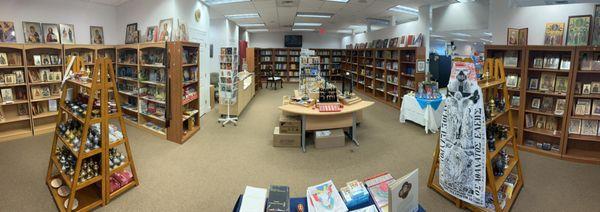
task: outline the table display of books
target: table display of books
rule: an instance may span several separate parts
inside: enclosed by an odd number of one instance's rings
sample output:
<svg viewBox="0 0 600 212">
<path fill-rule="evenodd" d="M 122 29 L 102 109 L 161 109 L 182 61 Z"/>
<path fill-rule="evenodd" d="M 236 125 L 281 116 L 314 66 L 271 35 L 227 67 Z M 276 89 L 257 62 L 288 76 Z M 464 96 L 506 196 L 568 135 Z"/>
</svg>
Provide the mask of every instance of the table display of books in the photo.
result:
<svg viewBox="0 0 600 212">
<path fill-rule="evenodd" d="M 297 212 L 301 211 L 316 212 L 344 212 L 348 211 L 359 212 L 381 212 L 385 211 L 396 212 L 420 212 L 425 210 L 418 203 L 418 169 L 397 180 L 388 173 L 382 173 L 365 179 L 364 183 L 356 180 L 350 181 L 338 190 L 332 180 L 313 186 L 308 187 L 306 193 L 307 197 L 295 198 L 290 198 L 289 193 L 290 190 L 288 186 L 276 185 L 271 185 L 269 189 L 247 186 L 244 194 L 239 197 L 233 210 L 234 212 L 257 211 L 265 211 L 269 212 L 280 211 Z"/>
</svg>

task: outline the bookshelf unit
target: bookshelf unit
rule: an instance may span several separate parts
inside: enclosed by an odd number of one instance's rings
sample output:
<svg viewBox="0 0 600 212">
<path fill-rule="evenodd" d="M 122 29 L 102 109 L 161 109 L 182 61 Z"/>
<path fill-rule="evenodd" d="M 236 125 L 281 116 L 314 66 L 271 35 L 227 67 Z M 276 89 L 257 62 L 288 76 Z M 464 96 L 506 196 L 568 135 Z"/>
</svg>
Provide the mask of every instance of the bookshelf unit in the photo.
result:
<svg viewBox="0 0 600 212">
<path fill-rule="evenodd" d="M 358 49 L 346 49 L 341 60 L 341 64 L 342 74 L 348 71 L 351 75 L 354 91 L 358 91 L 374 98 L 395 108 L 399 109 L 401 105 L 401 100 L 403 95 L 412 91 L 416 91 L 417 84 L 425 79 L 425 73 L 416 73 L 417 60 L 425 60 L 425 49 L 422 47 L 403 47 L 401 48 L 380 48 Z M 344 76 L 347 80 L 351 80 L 348 77 Z"/>
<path fill-rule="evenodd" d="M 257 63 L 258 65 L 256 78 L 257 82 L 256 84 L 260 84 L 265 81 L 267 76 L 265 71 L 269 70 L 269 66 L 282 78 L 283 82 L 299 82 L 299 63 L 300 49 L 296 48 L 257 48 Z"/>
<path fill-rule="evenodd" d="M 138 118 L 139 86 L 140 88 L 138 77 L 139 73 L 138 56 L 138 44 L 129 44 L 127 45 L 122 45 L 116 46 L 116 55 L 117 59 L 116 62 L 117 71 L 116 76 L 117 80 L 118 93 L 120 97 L 121 105 L 125 122 L 135 126 L 138 126 Z"/>
<path fill-rule="evenodd" d="M 316 55 L 320 58 L 320 64 L 321 76 L 331 81 L 337 81 L 341 80 L 342 75 L 341 74 L 341 65 L 343 57 L 344 49 L 310 49 L 315 51 Z"/>
<path fill-rule="evenodd" d="M 59 114 L 55 111 L 50 111 L 50 104 L 56 104 L 60 98 L 61 90 L 60 86 L 63 74 L 63 65 L 64 61 L 63 52 L 63 46 L 59 44 L 30 44 L 24 45 L 25 59 L 25 66 L 27 74 L 29 78 L 28 87 L 28 92 L 30 92 L 30 113 L 32 118 L 31 123 L 34 135 L 48 133 L 53 131 L 56 124 L 56 116 Z"/>
<path fill-rule="evenodd" d="M 32 132 L 30 104 L 29 79 L 25 65 L 23 44 L 10 44 L 4 43 L 0 45 L 0 54 L 6 54 L 6 65 L 0 66 L 0 74 L 2 78 L 0 82 L 1 99 L 0 104 L 0 133 L 0 142 L 13 139 L 31 136 Z M 15 74 L 15 81 L 5 82 L 5 76 Z M 6 92 L 8 92 L 12 95 L 7 96 Z M 19 72 L 21 77 L 16 76 Z M 16 78 L 20 78 L 18 81 Z"/>
<path fill-rule="evenodd" d="M 167 68 L 165 64 L 166 53 L 166 43 L 149 43 L 139 44 L 138 56 L 139 66 L 138 78 L 139 82 L 138 123 L 140 127 L 162 138 L 166 138 L 167 116 L 168 111 L 167 106 Z"/>
</svg>

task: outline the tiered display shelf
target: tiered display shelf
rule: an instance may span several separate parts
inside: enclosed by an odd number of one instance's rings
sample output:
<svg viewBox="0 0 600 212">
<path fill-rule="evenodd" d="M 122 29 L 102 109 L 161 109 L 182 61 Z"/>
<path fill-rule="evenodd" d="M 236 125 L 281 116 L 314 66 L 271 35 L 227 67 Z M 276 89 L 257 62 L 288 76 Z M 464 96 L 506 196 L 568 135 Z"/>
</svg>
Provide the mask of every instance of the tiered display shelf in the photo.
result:
<svg viewBox="0 0 600 212">
<path fill-rule="evenodd" d="M 349 72 L 353 81 L 355 90 L 368 95 L 382 102 L 399 109 L 401 105 L 401 100 L 403 95 L 412 91 L 416 91 L 417 84 L 425 79 L 425 73 L 416 73 L 417 60 L 425 60 L 425 49 L 422 47 L 404 47 L 402 48 L 386 48 L 364 49 L 348 49 L 344 50 L 341 66 L 342 72 Z M 347 81 L 351 80 L 346 76 Z"/>
<path fill-rule="evenodd" d="M 119 195 L 139 184 L 135 167 L 128 140 L 124 122 L 118 100 L 119 96 L 110 94 L 116 90 L 116 83 L 113 79 L 115 75 L 111 60 L 107 58 L 97 60 L 91 74 L 91 81 L 71 78 L 66 81 L 65 90 L 60 99 L 58 116 L 57 120 L 61 122 L 55 125 L 55 130 L 48 168 L 46 182 L 59 211 L 88 211 L 107 204 Z M 111 176 L 121 175 L 127 168 L 132 177 L 121 185 Z M 117 166 L 112 152 L 125 148 L 126 156 L 119 157 Z M 73 70 L 81 70 L 81 66 L 87 66 L 79 57 L 80 63 L 75 65 Z M 112 124 L 117 123 L 120 127 L 116 127 Z M 122 132 L 119 137 L 116 132 Z"/>
<path fill-rule="evenodd" d="M 510 211 L 524 184 L 522 173 L 520 160 L 516 145 L 513 145 L 509 148 L 507 144 L 515 139 L 515 130 L 513 123 L 512 117 L 513 110 L 510 110 L 510 104 L 505 104 L 503 109 L 497 112 L 491 112 L 491 117 L 486 119 L 486 129 L 493 125 L 503 125 L 508 128 L 507 134 L 503 140 L 495 140 L 493 149 L 490 149 L 489 143 L 486 143 L 486 194 L 486 199 L 490 196 L 493 202 L 492 208 L 482 208 L 465 202 L 445 192 L 438 182 L 437 172 L 439 165 L 439 161 L 440 147 L 438 143 L 435 150 L 432 167 L 429 177 L 428 186 L 436 191 L 459 207 L 468 209 L 472 211 Z M 484 68 L 484 73 L 488 73 L 489 78 L 478 83 L 483 93 L 484 106 L 496 110 L 487 103 L 498 100 L 510 103 L 509 92 L 506 85 L 505 71 L 501 59 L 487 59 Z M 496 173 L 496 160 L 507 160 L 500 174 Z M 500 117 L 505 117 L 506 123 L 501 123 Z M 505 151 L 511 148 L 511 151 Z"/>
<path fill-rule="evenodd" d="M 168 55 L 181 55 L 181 57 L 173 57 L 169 60 L 170 66 L 169 72 L 171 76 L 169 87 L 171 88 L 170 96 L 182 98 L 170 98 L 170 112 L 174 115 L 167 130 L 167 139 L 178 143 L 182 143 L 186 141 L 200 129 L 200 103 L 199 99 L 200 95 L 199 55 L 200 45 L 196 43 L 184 42 L 169 42 L 167 46 L 168 48 Z"/>
</svg>

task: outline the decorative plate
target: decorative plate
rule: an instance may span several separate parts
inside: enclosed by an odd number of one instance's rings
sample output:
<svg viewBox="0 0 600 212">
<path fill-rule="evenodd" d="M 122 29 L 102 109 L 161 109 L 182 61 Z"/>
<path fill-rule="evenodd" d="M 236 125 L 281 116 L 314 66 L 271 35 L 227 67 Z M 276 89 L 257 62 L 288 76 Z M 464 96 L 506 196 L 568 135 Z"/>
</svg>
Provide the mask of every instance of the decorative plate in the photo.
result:
<svg viewBox="0 0 600 212">
<path fill-rule="evenodd" d="M 75 210 L 78 206 L 78 200 L 75 198 L 73 203 L 72 210 Z M 69 199 L 65 200 L 64 205 L 65 208 L 67 208 L 69 200 L 67 200 Z"/>
<path fill-rule="evenodd" d="M 63 183 L 61 179 L 57 178 L 54 178 L 51 182 L 50 184 L 52 188 L 56 188 L 55 189 L 60 187 L 62 184 Z"/>
<path fill-rule="evenodd" d="M 66 186 L 60 186 L 62 187 L 58 188 L 58 195 L 62 197 L 65 197 L 69 195 L 70 193 L 70 189 Z"/>
</svg>

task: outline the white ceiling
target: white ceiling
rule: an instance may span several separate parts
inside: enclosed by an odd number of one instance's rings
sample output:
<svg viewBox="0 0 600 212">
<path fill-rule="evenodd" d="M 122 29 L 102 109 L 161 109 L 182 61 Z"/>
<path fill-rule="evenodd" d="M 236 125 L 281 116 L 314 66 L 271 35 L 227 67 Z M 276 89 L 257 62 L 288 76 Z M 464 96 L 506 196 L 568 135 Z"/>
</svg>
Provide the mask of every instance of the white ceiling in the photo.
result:
<svg viewBox="0 0 600 212">
<path fill-rule="evenodd" d="M 118 6 L 128 1 L 129 0 L 81 0 L 79 1 L 90 2 L 96 3 L 109 5 L 114 6 Z"/>
<path fill-rule="evenodd" d="M 492 36 L 485 33 L 489 33 L 488 30 L 459 30 L 461 31 L 445 32 L 438 32 L 434 31 L 430 33 L 430 38 L 432 42 L 449 42 L 453 41 L 464 42 L 474 42 L 487 44 L 491 44 Z M 469 35 L 469 36 L 460 35 L 455 33 L 459 33 Z"/>
<path fill-rule="evenodd" d="M 322 28 L 328 31 L 332 31 L 349 29 L 350 25 L 366 25 L 366 18 L 375 18 L 391 20 L 392 15 L 396 17 L 397 22 L 405 22 L 411 20 L 415 20 L 415 16 L 399 13 L 391 12 L 388 9 L 397 5 L 401 5 L 414 8 L 416 9 L 421 6 L 431 4 L 447 3 L 452 1 L 446 0 L 351 0 L 347 3 L 342 3 L 319 0 L 251 0 L 253 1 L 214 5 L 210 6 L 211 18 L 222 18 L 223 15 L 255 13 L 259 14 L 261 18 L 231 20 L 238 24 L 249 23 L 265 23 L 267 28 L 271 31 L 290 31 L 294 22 L 318 22 L 324 24 L 320 27 L 311 27 L 314 28 Z M 331 13 L 335 15 L 329 19 L 296 17 L 297 12 L 308 12 Z"/>
<path fill-rule="evenodd" d="M 600 0 L 512 0 L 516 5 L 517 6 L 522 7 L 533 6 L 548 5 L 565 4 L 586 3 L 600 3 Z"/>
</svg>

